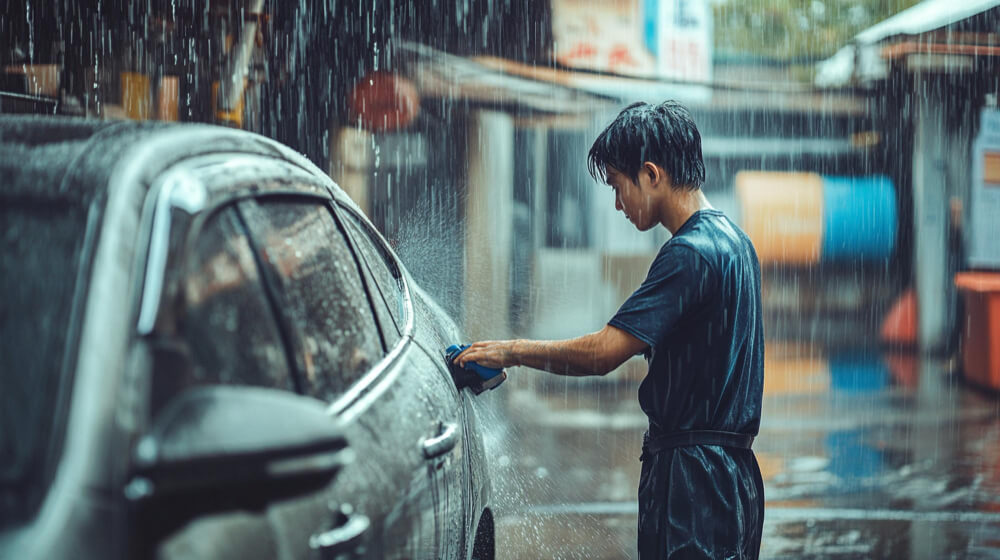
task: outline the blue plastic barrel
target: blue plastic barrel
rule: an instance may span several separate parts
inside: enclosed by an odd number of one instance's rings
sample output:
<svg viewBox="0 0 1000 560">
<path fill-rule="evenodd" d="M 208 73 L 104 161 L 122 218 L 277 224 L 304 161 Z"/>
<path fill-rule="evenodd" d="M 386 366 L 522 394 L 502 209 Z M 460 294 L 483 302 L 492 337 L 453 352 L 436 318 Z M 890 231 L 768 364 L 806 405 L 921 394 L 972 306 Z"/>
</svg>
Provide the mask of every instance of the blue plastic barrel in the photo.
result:
<svg viewBox="0 0 1000 560">
<path fill-rule="evenodd" d="M 888 177 L 878 175 L 862 177 L 823 176 L 823 218 L 824 222 L 821 255 L 821 261 L 850 260 L 873 260 L 890 258 L 895 245 L 898 223 L 896 195 L 893 183 Z"/>
<path fill-rule="evenodd" d="M 891 376 L 887 366 L 881 356 L 871 349 L 860 349 L 851 351 L 832 354 L 828 359 L 830 375 L 830 386 L 836 391 L 846 393 L 865 393 L 878 391 L 888 386 L 890 382 Z"/>
</svg>

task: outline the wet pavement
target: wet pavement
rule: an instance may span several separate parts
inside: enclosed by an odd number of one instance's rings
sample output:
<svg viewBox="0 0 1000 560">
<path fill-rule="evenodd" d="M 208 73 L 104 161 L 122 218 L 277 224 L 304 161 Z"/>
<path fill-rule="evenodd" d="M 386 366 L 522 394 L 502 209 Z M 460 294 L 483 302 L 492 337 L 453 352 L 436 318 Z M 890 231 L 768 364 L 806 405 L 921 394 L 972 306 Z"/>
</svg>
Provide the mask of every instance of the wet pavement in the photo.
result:
<svg viewBox="0 0 1000 560">
<path fill-rule="evenodd" d="M 768 344 L 762 431 L 754 447 L 761 465 L 767 496 L 762 558 L 1000 558 L 1000 397 L 971 388 L 940 361 L 873 352 L 821 353 L 808 346 Z M 486 395 L 479 407 L 490 424 L 487 446 L 494 458 L 494 499 L 497 518 L 498 558 L 635 558 L 636 489 L 640 440 L 646 421 L 635 400 L 641 362 L 603 379 L 564 379 L 516 369 L 502 389 Z"/>
</svg>

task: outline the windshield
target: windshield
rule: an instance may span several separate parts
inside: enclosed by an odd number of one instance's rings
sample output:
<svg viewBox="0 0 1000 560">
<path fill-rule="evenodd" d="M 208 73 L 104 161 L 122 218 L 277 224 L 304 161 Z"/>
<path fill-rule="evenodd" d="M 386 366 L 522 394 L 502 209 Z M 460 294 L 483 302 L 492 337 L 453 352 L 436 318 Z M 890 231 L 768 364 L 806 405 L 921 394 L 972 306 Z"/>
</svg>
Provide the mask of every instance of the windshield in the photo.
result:
<svg viewBox="0 0 1000 560">
<path fill-rule="evenodd" d="M 0 333 L 0 448 L 0 528 L 15 524 L 29 516 L 38 505 L 47 484 L 46 452 L 52 445 L 58 416 L 57 403 L 62 365 L 66 356 L 74 287 L 83 243 L 86 218 L 83 209 L 61 202 L 0 199 Z"/>
</svg>

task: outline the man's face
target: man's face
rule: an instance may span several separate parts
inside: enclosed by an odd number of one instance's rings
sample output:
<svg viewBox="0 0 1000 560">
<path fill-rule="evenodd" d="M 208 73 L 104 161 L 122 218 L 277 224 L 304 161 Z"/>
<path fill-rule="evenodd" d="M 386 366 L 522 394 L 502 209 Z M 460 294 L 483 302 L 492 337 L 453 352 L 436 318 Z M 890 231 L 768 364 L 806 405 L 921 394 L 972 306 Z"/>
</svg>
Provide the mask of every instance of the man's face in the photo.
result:
<svg viewBox="0 0 1000 560">
<path fill-rule="evenodd" d="M 615 197 L 615 209 L 623 212 L 627 218 L 639 231 L 645 231 L 653 227 L 657 222 L 652 212 L 653 208 L 652 200 L 649 193 L 648 177 L 640 170 L 638 183 L 634 181 L 627 175 L 612 167 L 607 168 L 607 181 L 614 191 Z"/>
</svg>

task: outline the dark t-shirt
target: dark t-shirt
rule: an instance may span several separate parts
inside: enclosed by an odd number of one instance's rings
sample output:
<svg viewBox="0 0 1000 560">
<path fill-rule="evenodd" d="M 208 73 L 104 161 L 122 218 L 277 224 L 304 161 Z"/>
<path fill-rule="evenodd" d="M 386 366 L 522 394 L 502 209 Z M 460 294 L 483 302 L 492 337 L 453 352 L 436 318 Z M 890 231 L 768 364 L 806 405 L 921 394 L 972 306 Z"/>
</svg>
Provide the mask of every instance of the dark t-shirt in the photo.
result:
<svg viewBox="0 0 1000 560">
<path fill-rule="evenodd" d="M 650 344 L 647 352 L 648 374 L 639 387 L 639 403 L 650 420 L 651 433 L 704 429 L 728 431 L 756 435 L 760 424 L 764 354 L 760 291 L 760 267 L 756 253 L 747 236 L 719 210 L 702 210 L 697 212 L 665 243 L 652 263 L 646 279 L 621 307 L 609 323 Z"/>
</svg>

